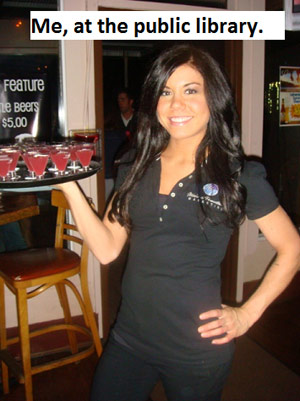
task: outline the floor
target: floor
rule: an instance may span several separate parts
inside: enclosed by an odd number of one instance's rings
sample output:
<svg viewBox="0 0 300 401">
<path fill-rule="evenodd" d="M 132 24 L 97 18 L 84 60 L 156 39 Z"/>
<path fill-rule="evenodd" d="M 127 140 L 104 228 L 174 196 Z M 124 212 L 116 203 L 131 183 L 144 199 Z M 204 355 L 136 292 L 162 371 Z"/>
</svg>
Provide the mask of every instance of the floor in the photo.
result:
<svg viewBox="0 0 300 401">
<path fill-rule="evenodd" d="M 300 317 L 299 284 L 297 279 L 291 287 L 287 290 L 282 299 L 269 308 L 259 322 L 245 335 L 236 340 L 236 351 L 231 373 L 225 386 L 222 401 L 300 401 Z M 33 377 L 34 401 L 89 401 L 89 391 L 93 374 L 97 361 L 96 354 L 76 364 L 70 365 L 37 375 Z M 110 281 L 111 287 L 110 299 L 111 313 L 111 321 L 114 321 L 120 298 L 120 290 L 119 285 L 121 278 L 121 270 L 116 266 L 112 266 Z M 25 401 L 24 394 L 24 386 L 11 379 L 11 393 L 1 397 L 1 388 L 0 392 L 0 399 L 4 401 Z M 151 401 L 167 401 L 161 383 L 158 383 L 151 394 Z"/>
<path fill-rule="evenodd" d="M 299 376 L 259 346 L 246 335 L 237 340 L 236 353 L 231 373 L 224 390 L 222 401 L 300 401 L 300 383 Z M 34 401 L 88 401 L 88 396 L 94 368 L 97 362 L 97 357 L 94 355 L 76 364 L 35 375 L 33 379 L 34 397 Z M 24 394 L 24 386 L 12 381 L 10 394 L 0 397 L 2 401 L 25 401 Z M 159 382 L 151 394 L 151 401 L 167 401 L 162 387 Z"/>
</svg>

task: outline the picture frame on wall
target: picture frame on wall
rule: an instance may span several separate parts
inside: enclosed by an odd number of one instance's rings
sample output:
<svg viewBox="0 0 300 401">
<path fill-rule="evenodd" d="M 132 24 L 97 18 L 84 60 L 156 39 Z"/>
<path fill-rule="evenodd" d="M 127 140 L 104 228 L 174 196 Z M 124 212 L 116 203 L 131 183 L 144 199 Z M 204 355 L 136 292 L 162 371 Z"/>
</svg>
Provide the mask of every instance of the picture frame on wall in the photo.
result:
<svg viewBox="0 0 300 401">
<path fill-rule="evenodd" d="M 286 23 L 285 29 L 288 31 L 300 31 L 300 0 L 284 0 L 285 21 Z"/>
<path fill-rule="evenodd" d="M 293 6 L 292 11 L 293 9 L 293 13 L 300 13 L 300 0 L 292 0 Z"/>
<path fill-rule="evenodd" d="M 280 127 L 295 126 L 300 126 L 300 67 L 292 66 L 280 66 L 280 86 L 279 109 L 279 123 Z"/>
</svg>

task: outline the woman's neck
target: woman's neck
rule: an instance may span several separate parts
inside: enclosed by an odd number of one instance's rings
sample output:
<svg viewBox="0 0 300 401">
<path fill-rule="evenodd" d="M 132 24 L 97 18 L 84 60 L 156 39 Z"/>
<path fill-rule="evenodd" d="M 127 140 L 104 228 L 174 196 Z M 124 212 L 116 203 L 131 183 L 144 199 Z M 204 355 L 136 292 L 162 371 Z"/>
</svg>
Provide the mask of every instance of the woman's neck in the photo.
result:
<svg viewBox="0 0 300 401">
<path fill-rule="evenodd" d="M 195 143 L 194 143 L 190 141 L 178 141 L 170 140 L 170 141 L 166 149 L 163 151 L 162 156 L 170 160 L 179 161 L 177 162 L 186 163 L 195 163 L 195 159 L 196 153 L 198 147 L 198 143 L 195 147 Z"/>
</svg>

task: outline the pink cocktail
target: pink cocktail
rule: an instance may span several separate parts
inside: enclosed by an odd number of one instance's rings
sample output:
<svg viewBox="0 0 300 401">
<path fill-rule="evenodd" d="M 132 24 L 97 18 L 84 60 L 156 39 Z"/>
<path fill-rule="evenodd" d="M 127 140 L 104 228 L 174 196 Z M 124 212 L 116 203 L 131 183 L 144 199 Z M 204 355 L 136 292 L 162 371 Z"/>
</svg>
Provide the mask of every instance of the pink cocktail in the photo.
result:
<svg viewBox="0 0 300 401">
<path fill-rule="evenodd" d="M 7 180 L 7 176 L 9 171 L 10 163 L 11 165 L 12 159 L 11 158 L 5 155 L 0 155 L 0 176 L 2 181 L 6 181 Z"/>
<path fill-rule="evenodd" d="M 76 154 L 84 170 L 87 171 L 89 167 L 93 154 L 94 150 L 93 146 L 81 146 L 83 147 L 79 147 L 76 151 Z"/>
<path fill-rule="evenodd" d="M 99 134 L 94 132 L 95 133 L 82 132 L 78 131 L 80 132 L 74 132 L 74 139 L 77 141 L 83 142 L 96 143 L 99 139 Z"/>
<path fill-rule="evenodd" d="M 9 169 L 9 174 L 11 178 L 15 180 L 15 179 L 19 178 L 16 173 L 16 167 L 21 153 L 19 149 L 9 148 L 5 150 L 6 155 L 12 159 Z"/>
<path fill-rule="evenodd" d="M 67 168 L 74 170 L 79 169 L 80 167 L 80 165 L 78 163 L 78 158 L 76 152 L 80 147 L 80 145 L 73 143 L 69 145 L 70 153 L 70 157 L 71 163 L 69 167 Z"/>
<path fill-rule="evenodd" d="M 22 157 L 27 167 L 29 174 L 25 179 L 36 179 L 36 176 L 33 168 L 30 161 L 30 154 L 36 154 L 36 152 L 34 150 L 30 151 L 26 151 L 26 150 L 21 153 Z"/>
<path fill-rule="evenodd" d="M 44 176 L 43 175 L 49 158 L 50 157 L 46 154 L 35 152 L 29 152 L 28 155 L 28 159 L 31 167 L 39 180 L 40 179 Z"/>
<path fill-rule="evenodd" d="M 98 129 L 91 129 L 77 130 L 73 129 L 75 130 L 70 130 L 70 134 L 74 139 L 76 142 L 81 143 L 89 143 L 94 145 L 93 152 L 93 156 L 95 156 L 100 157 L 101 155 L 100 130 Z"/>
<path fill-rule="evenodd" d="M 58 170 L 58 174 L 63 175 L 67 165 L 68 161 L 70 157 L 70 151 L 60 150 L 61 149 L 57 149 L 51 152 L 51 158 L 52 160 L 55 164 Z"/>
<path fill-rule="evenodd" d="M 53 165 L 52 167 L 48 168 L 48 170 L 55 174 L 59 173 L 59 170 L 56 164 L 55 160 L 55 156 L 53 157 L 58 151 L 65 151 L 69 152 L 69 149 L 67 145 L 63 143 L 55 143 L 57 144 L 52 144 L 48 146 L 48 149 L 51 161 L 52 161 Z"/>
</svg>

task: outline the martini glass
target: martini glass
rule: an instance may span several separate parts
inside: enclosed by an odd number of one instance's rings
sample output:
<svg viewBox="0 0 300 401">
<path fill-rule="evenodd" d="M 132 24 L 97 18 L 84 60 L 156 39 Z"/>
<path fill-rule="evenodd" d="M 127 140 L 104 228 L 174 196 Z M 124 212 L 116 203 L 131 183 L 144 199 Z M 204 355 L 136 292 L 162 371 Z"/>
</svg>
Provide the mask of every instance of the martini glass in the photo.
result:
<svg viewBox="0 0 300 401">
<path fill-rule="evenodd" d="M 68 131 L 71 138 L 73 138 L 75 142 L 80 143 L 89 143 L 94 145 L 94 150 L 93 155 L 98 159 L 102 158 L 101 157 L 101 129 L 73 129 Z"/>
<path fill-rule="evenodd" d="M 52 157 L 52 153 L 57 152 L 55 151 L 63 146 L 63 144 L 61 143 L 53 143 L 49 145 L 48 144 L 48 149 L 50 157 L 52 163 L 52 167 L 49 167 L 48 170 L 49 171 L 55 174 L 59 173 L 58 172 L 58 169 Z"/>
<path fill-rule="evenodd" d="M 42 179 L 49 159 L 49 155 L 38 151 L 31 151 L 33 152 L 28 152 L 28 159 L 32 169 L 33 170 L 35 174 L 37 179 Z"/>
<path fill-rule="evenodd" d="M 1 181 L 7 181 L 9 169 L 10 165 L 13 159 L 4 154 L 1 154 L 0 157 L 0 173 Z"/>
<path fill-rule="evenodd" d="M 10 163 L 9 170 L 9 175 L 12 180 L 15 180 L 21 177 L 17 175 L 16 170 L 17 165 L 21 152 L 19 149 L 15 148 L 7 148 L 5 151 L 5 152 L 8 156 L 8 157 L 12 158 L 11 165 Z"/>
<path fill-rule="evenodd" d="M 27 151 L 25 148 L 21 154 L 24 161 L 28 170 L 29 174 L 29 175 L 24 178 L 28 180 L 32 179 L 36 179 L 36 175 L 33 168 L 32 168 L 30 160 L 30 155 L 35 153 L 37 152 L 29 148 Z"/>
<path fill-rule="evenodd" d="M 57 173 L 58 175 L 62 175 L 66 174 L 65 171 L 71 153 L 69 149 L 68 151 L 68 148 L 58 148 L 51 151 L 51 158 L 52 160 L 55 164 L 58 171 Z"/>
<path fill-rule="evenodd" d="M 78 158 L 76 154 L 76 152 L 78 148 L 78 144 L 74 143 L 71 143 L 69 146 L 70 152 L 70 156 L 71 164 L 67 167 L 72 170 L 76 170 L 80 168 L 80 166 L 78 162 Z"/>
<path fill-rule="evenodd" d="M 58 167 L 57 167 L 54 159 L 56 158 L 51 156 L 56 153 L 57 153 L 58 150 L 64 150 L 68 151 L 70 149 L 63 143 L 56 143 L 49 145 L 48 148 L 50 156 L 53 166 L 47 169 L 51 172 L 58 175 L 59 171 Z"/>
<path fill-rule="evenodd" d="M 82 144 L 82 146 L 79 146 L 76 151 L 76 155 L 78 158 L 83 168 L 83 171 L 87 171 L 89 170 L 89 166 L 94 152 L 94 146 L 89 144 Z"/>
</svg>

